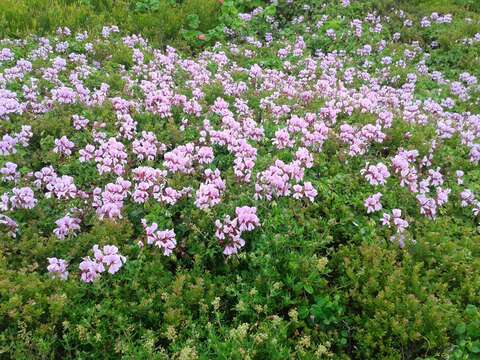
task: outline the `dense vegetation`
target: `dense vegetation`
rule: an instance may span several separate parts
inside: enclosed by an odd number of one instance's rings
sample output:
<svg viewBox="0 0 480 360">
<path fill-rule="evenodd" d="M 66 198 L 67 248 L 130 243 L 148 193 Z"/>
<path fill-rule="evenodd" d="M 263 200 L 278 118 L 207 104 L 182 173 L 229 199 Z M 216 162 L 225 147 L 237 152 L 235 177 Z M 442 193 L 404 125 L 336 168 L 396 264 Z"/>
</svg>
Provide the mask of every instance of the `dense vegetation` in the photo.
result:
<svg viewBox="0 0 480 360">
<path fill-rule="evenodd" d="M 182 47 L 186 47 L 186 41 L 181 33 L 181 29 L 188 29 L 192 24 L 192 18 L 198 18 L 198 31 L 206 31 L 214 29 L 222 21 L 222 10 L 221 3 L 217 0 L 187 0 L 178 2 L 166 0 L 146 0 L 142 1 L 120 0 L 19 0 L 1 0 L 0 5 L 0 37 L 21 37 L 29 34 L 46 35 L 53 33 L 60 26 L 69 28 L 72 32 L 85 31 L 93 31 L 98 33 L 105 25 L 119 25 L 125 33 L 140 33 L 151 41 L 157 46 L 174 45 Z"/>
<path fill-rule="evenodd" d="M 480 357 L 480 200 L 480 121 L 479 106 L 480 46 L 480 4 L 473 0 L 371 1 L 366 0 L 230 1 L 0 0 L 0 105 L 0 357 L 16 359 L 70 358 L 187 359 L 474 359 Z"/>
</svg>

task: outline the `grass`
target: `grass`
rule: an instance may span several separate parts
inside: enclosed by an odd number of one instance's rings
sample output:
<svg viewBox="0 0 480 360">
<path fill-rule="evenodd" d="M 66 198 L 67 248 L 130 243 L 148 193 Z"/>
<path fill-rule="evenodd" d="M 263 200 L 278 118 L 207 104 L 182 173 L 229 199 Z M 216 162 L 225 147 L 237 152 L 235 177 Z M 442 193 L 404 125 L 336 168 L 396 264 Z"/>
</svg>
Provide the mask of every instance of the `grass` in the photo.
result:
<svg viewBox="0 0 480 360">
<path fill-rule="evenodd" d="M 177 3 L 166 0 L 143 2 L 127 0 L 0 0 L 0 37 L 21 38 L 30 34 L 43 35 L 51 34 L 60 26 L 68 26 L 73 32 L 80 31 L 98 31 L 105 25 L 117 25 L 124 31 L 128 33 L 140 33 L 151 41 L 154 46 L 161 46 L 171 44 L 182 43 L 181 30 L 186 24 L 188 15 L 196 14 L 199 18 L 199 31 L 206 31 L 216 26 L 221 5 L 218 0 L 187 0 Z"/>
</svg>

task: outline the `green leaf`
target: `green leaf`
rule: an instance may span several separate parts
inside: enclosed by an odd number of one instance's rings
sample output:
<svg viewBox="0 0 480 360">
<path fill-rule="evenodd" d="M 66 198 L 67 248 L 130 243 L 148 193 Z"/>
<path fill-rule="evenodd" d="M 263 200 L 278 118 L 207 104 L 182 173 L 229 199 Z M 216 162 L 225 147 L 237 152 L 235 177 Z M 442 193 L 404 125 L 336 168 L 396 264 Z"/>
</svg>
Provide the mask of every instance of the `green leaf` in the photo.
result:
<svg viewBox="0 0 480 360">
<path fill-rule="evenodd" d="M 267 6 L 264 11 L 264 15 L 267 16 L 273 16 L 271 17 L 275 16 L 276 12 L 276 7 L 273 5 L 269 5 L 271 6 Z"/>
<path fill-rule="evenodd" d="M 299 318 L 301 319 L 305 319 L 309 314 L 309 308 L 306 306 L 304 305 L 300 307 L 298 312 L 299 314 Z"/>
<path fill-rule="evenodd" d="M 189 28 L 194 30 L 198 29 L 198 28 L 200 24 L 200 20 L 197 14 L 189 14 L 186 19 L 187 25 Z"/>
<path fill-rule="evenodd" d="M 472 343 L 470 351 L 476 354 L 480 353 L 480 341 L 476 341 Z"/>
<path fill-rule="evenodd" d="M 457 326 L 455 330 L 455 333 L 459 335 L 460 335 L 464 334 L 466 330 L 466 326 L 465 323 L 462 323 L 458 325 Z"/>
<path fill-rule="evenodd" d="M 310 294 L 313 294 L 314 290 L 313 287 L 309 284 L 304 284 L 303 286 L 305 291 Z"/>
</svg>

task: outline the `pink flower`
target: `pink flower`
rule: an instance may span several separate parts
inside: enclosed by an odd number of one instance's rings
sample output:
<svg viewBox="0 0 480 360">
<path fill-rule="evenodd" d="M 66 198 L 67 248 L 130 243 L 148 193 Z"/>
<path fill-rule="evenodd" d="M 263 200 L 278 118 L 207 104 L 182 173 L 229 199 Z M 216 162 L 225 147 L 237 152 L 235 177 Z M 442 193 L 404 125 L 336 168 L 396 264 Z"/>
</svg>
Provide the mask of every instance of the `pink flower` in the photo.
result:
<svg viewBox="0 0 480 360">
<path fill-rule="evenodd" d="M 295 156 L 296 160 L 300 161 L 301 164 L 307 168 L 311 168 L 313 165 L 313 157 L 307 149 L 303 147 L 301 147 L 296 151 Z"/>
<path fill-rule="evenodd" d="M 55 146 L 53 150 L 56 153 L 58 153 L 62 155 L 68 156 L 72 154 L 72 150 L 74 146 L 74 143 L 69 140 L 66 136 L 64 136 L 59 139 L 55 139 Z"/>
<path fill-rule="evenodd" d="M 169 152 L 165 153 L 164 158 L 164 165 L 168 171 L 174 173 L 178 172 L 182 173 L 189 174 L 193 173 L 193 162 L 195 158 L 194 153 L 195 149 L 194 144 L 190 143 L 188 144 L 179 146 Z"/>
<path fill-rule="evenodd" d="M 125 150 L 125 146 L 114 138 L 111 138 L 107 141 L 102 143 L 99 148 L 95 152 L 95 160 L 97 163 L 97 168 L 100 175 L 112 172 L 117 175 L 122 175 L 124 172 L 124 167 L 127 162 L 128 155 Z"/>
<path fill-rule="evenodd" d="M 151 224 L 153 225 L 147 226 L 145 218 L 144 220 L 143 218 L 142 223 L 147 235 L 147 244 L 156 246 L 161 249 L 162 249 L 165 256 L 170 256 L 175 248 L 177 243 L 176 244 L 175 234 L 174 230 L 166 230 L 162 231 L 158 230 L 158 226 L 155 222 Z"/>
<path fill-rule="evenodd" d="M 420 194 L 416 196 L 420 206 L 420 213 L 425 216 L 429 218 L 433 219 L 436 217 L 437 205 L 434 199 L 430 198 L 423 194 Z"/>
<path fill-rule="evenodd" d="M 390 227 L 391 223 L 391 215 L 387 213 L 384 213 L 382 218 L 381 221 L 382 225 L 385 226 Z"/>
<path fill-rule="evenodd" d="M 292 196 L 292 197 L 296 199 L 300 199 L 305 197 L 309 199 L 312 203 L 313 202 L 317 194 L 316 190 L 310 182 L 305 182 L 303 186 L 296 183 L 293 187 L 294 192 Z"/>
<path fill-rule="evenodd" d="M 141 138 L 136 140 L 132 142 L 133 151 L 137 156 L 138 160 L 149 160 L 151 161 L 155 159 L 157 155 L 160 151 L 164 151 L 166 149 L 165 145 L 158 142 L 156 137 L 153 132 L 149 132 L 143 131 Z"/>
<path fill-rule="evenodd" d="M 475 197 L 472 191 L 468 189 L 465 190 L 460 193 L 461 201 L 461 205 L 462 207 L 466 207 L 475 203 Z"/>
<path fill-rule="evenodd" d="M 441 173 L 439 172 L 439 168 L 436 170 L 431 169 L 428 171 L 429 175 L 428 179 L 430 184 L 433 186 L 439 186 L 443 184 L 443 177 Z"/>
<path fill-rule="evenodd" d="M 98 245 L 94 245 L 92 249 L 95 258 L 85 257 L 79 266 L 81 273 L 81 280 L 87 283 L 92 282 L 101 276 L 101 274 L 107 270 L 112 275 L 118 272 L 125 263 L 126 262 L 126 258 L 120 254 L 117 247 L 113 245 L 105 245 L 101 250 Z"/>
<path fill-rule="evenodd" d="M 254 207 L 242 206 L 244 207 L 237 207 L 235 211 L 237 216 L 237 221 L 239 230 L 243 232 L 244 231 L 253 231 L 256 227 L 261 226 L 259 220 L 256 214 L 256 208 Z"/>
<path fill-rule="evenodd" d="M 372 185 L 383 185 L 387 182 L 385 181 L 391 176 L 386 166 L 382 163 L 375 165 L 369 165 L 367 163 L 366 167 L 360 171 L 362 175 L 364 175 L 365 179 Z"/>
<path fill-rule="evenodd" d="M 62 86 L 63 87 L 53 89 L 51 92 L 52 94 L 52 99 L 62 104 L 72 104 L 76 102 L 77 100 L 77 94 L 73 89 L 68 87 Z"/>
<path fill-rule="evenodd" d="M 91 145 L 92 144 L 87 144 L 84 149 L 79 150 L 80 158 L 79 156 L 79 161 L 81 162 L 85 162 L 93 160 L 95 156 L 95 146 Z"/>
<path fill-rule="evenodd" d="M 54 231 L 54 233 L 58 239 L 63 240 L 71 233 L 73 233 L 77 230 L 80 230 L 80 219 L 75 218 L 71 217 L 67 214 L 66 216 L 56 221 L 55 223 L 57 227 Z"/>
<path fill-rule="evenodd" d="M 102 219 L 106 217 L 111 219 L 122 218 L 121 212 L 124 204 L 124 200 L 128 197 L 128 190 L 131 186 L 130 182 L 120 177 L 118 177 L 115 183 L 110 183 L 106 185 L 104 190 L 97 188 L 94 190 L 93 199 L 93 205 L 100 219 Z"/>
<path fill-rule="evenodd" d="M 126 258 L 120 254 L 117 247 L 113 245 L 104 245 L 103 250 L 98 247 L 98 245 L 94 245 L 93 250 L 95 258 L 97 262 L 101 262 L 107 268 L 110 274 L 115 274 L 123 265 L 126 261 Z"/>
<path fill-rule="evenodd" d="M 464 172 L 461 170 L 457 170 L 456 173 L 457 183 L 458 185 L 462 185 L 463 184 L 463 180 Z"/>
<path fill-rule="evenodd" d="M 451 192 L 451 189 L 447 188 L 438 187 L 436 188 L 437 194 L 437 199 L 436 199 L 438 206 L 442 206 L 448 202 L 448 197 Z"/>
<path fill-rule="evenodd" d="M 87 257 L 83 259 L 83 261 L 79 264 L 79 268 L 81 273 L 81 280 L 85 282 L 85 283 L 89 283 L 92 282 L 101 276 L 101 273 L 105 271 L 103 264 L 91 259 L 91 258 Z"/>
<path fill-rule="evenodd" d="M 65 260 L 61 259 L 53 258 L 48 258 L 49 264 L 47 268 L 48 272 L 52 274 L 54 276 L 52 277 L 57 277 L 61 279 L 62 280 L 67 280 L 69 273 L 67 270 L 68 264 Z"/>
<path fill-rule="evenodd" d="M 65 175 L 59 178 L 55 173 L 50 174 L 48 168 L 44 168 L 47 173 L 40 173 L 38 178 L 43 180 L 48 183 L 46 183 L 46 190 L 45 197 L 49 198 L 54 196 L 58 199 L 72 199 L 76 197 L 78 192 L 76 187 L 71 176 Z"/>
<path fill-rule="evenodd" d="M 223 193 L 225 189 L 225 183 L 220 176 L 220 172 L 217 168 L 214 172 L 211 169 L 205 170 L 206 182 L 200 185 L 199 189 L 196 193 L 195 205 L 199 208 L 204 210 L 212 207 L 220 203 Z"/>
<path fill-rule="evenodd" d="M 15 238 L 16 238 L 18 228 L 18 224 L 12 219 L 6 215 L 0 214 L 0 225 L 2 225 L 7 229 L 7 233 L 10 237 Z"/>
<path fill-rule="evenodd" d="M 364 205 L 367 209 L 367 213 L 371 213 L 382 210 L 382 206 L 380 202 L 382 195 L 381 193 L 377 193 L 373 195 L 372 195 L 365 200 Z"/>
<path fill-rule="evenodd" d="M 37 201 L 34 196 L 32 189 L 28 187 L 23 187 L 21 188 L 12 188 L 13 196 L 10 197 L 10 201 L 13 209 L 31 209 L 36 205 Z"/>
<path fill-rule="evenodd" d="M 407 221 L 403 219 L 401 219 L 401 210 L 399 209 L 393 209 L 392 212 L 392 221 L 393 223 L 396 227 L 398 232 L 403 232 L 409 225 Z"/>
<path fill-rule="evenodd" d="M 272 140 L 273 144 L 279 149 L 290 148 L 294 146 L 294 141 L 290 139 L 289 131 L 285 128 L 276 131 L 275 135 L 275 139 Z"/>
<path fill-rule="evenodd" d="M 3 181 L 12 181 L 16 182 L 20 177 L 20 173 L 17 172 L 17 165 L 14 163 L 10 162 L 6 162 L 3 168 L 0 168 L 0 173 L 2 176 Z"/>
<path fill-rule="evenodd" d="M 235 254 L 245 245 L 245 241 L 241 236 L 243 231 L 252 231 L 261 224 L 256 214 L 256 208 L 245 206 L 243 207 L 236 207 L 236 213 L 237 217 L 231 220 L 229 215 L 225 216 L 223 223 L 219 220 L 215 221 L 216 230 L 215 235 L 224 246 L 224 254 L 228 256 Z"/>
<path fill-rule="evenodd" d="M 77 115 L 73 115 L 72 118 L 73 124 L 73 128 L 74 126 L 75 130 L 81 130 L 86 128 L 89 122 L 89 120 L 81 116 Z"/>
<path fill-rule="evenodd" d="M 212 148 L 207 146 L 204 146 L 199 148 L 198 147 L 196 157 L 199 163 L 202 164 L 209 164 L 213 162 L 214 158 L 214 153 Z"/>
</svg>

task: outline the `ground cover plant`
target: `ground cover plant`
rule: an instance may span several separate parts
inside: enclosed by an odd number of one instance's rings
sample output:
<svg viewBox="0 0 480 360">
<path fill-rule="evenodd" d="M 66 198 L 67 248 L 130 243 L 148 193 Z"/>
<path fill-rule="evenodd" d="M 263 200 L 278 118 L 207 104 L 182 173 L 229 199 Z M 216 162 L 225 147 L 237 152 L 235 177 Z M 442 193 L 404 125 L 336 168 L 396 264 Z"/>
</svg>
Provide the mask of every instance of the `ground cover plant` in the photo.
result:
<svg viewBox="0 0 480 360">
<path fill-rule="evenodd" d="M 53 12 L 24 19 L 32 10 L 6 2 L 0 19 L 8 25 L 0 44 L 0 355 L 5 358 L 258 359 L 474 359 L 480 357 L 480 233 L 478 219 L 480 211 L 480 125 L 479 102 L 480 8 L 472 1 L 379 2 L 354 0 L 324 1 L 118 2 L 101 1 L 59 2 L 57 10 L 92 11 L 100 22 L 76 22 L 78 12 L 54 27 Z M 135 18 L 156 20 L 166 11 L 183 9 L 168 26 L 180 30 L 176 36 L 164 29 L 157 32 Z M 13 20 L 36 23 L 39 18 L 49 19 L 31 35 Z M 191 9 L 198 5 L 212 9 L 202 15 Z"/>
</svg>

